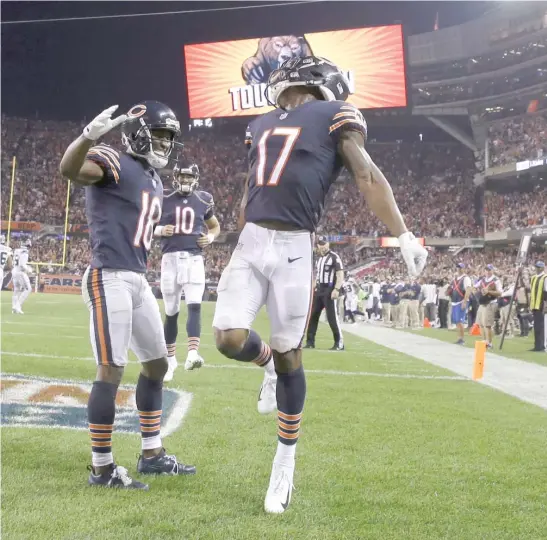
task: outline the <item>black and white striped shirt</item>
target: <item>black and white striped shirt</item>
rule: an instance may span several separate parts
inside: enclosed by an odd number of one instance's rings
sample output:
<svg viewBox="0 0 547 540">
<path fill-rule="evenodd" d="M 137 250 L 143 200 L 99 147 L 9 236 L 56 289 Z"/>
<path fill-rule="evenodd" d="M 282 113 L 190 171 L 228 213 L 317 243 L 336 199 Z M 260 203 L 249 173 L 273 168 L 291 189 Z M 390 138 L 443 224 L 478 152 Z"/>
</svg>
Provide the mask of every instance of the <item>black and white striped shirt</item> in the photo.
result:
<svg viewBox="0 0 547 540">
<path fill-rule="evenodd" d="M 330 288 L 334 287 L 336 279 L 336 272 L 343 271 L 343 266 L 340 256 L 329 250 L 326 255 L 320 257 L 316 264 L 316 277 L 318 285 L 323 288 Z"/>
</svg>

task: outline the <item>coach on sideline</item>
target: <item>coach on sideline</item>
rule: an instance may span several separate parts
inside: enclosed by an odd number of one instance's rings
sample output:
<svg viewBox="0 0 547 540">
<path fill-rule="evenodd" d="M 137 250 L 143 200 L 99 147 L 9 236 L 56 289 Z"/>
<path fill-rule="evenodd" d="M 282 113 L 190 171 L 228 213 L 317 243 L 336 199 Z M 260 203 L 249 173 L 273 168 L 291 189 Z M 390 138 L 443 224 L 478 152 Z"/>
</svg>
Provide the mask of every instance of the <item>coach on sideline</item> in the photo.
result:
<svg viewBox="0 0 547 540">
<path fill-rule="evenodd" d="M 344 279 L 343 265 L 339 255 L 330 250 L 330 245 L 325 236 L 319 236 L 317 244 L 317 250 L 320 256 L 316 264 L 316 288 L 315 286 L 312 308 L 307 333 L 306 348 L 315 348 L 315 340 L 319 319 L 324 308 L 326 311 L 327 319 L 333 334 L 334 340 L 334 344 L 331 350 L 343 350 L 344 346 L 336 305 Z"/>
</svg>

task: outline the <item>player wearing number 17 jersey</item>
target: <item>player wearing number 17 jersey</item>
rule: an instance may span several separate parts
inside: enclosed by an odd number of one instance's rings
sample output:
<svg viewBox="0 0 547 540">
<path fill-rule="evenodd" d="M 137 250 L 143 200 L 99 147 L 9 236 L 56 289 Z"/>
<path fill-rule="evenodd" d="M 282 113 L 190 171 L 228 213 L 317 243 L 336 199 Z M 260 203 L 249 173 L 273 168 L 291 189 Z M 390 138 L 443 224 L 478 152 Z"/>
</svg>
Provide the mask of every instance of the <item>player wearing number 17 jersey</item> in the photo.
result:
<svg viewBox="0 0 547 540">
<path fill-rule="evenodd" d="M 214 214 L 214 203 L 212 195 L 205 191 L 199 190 L 199 170 L 196 164 L 185 167 L 176 166 L 173 171 L 172 190 L 165 192 L 160 223 L 155 230 L 155 235 L 161 237 L 162 256 L 161 277 L 161 288 L 166 314 L 164 328 L 167 347 L 169 368 L 163 381 L 170 381 L 177 366 L 175 354 L 181 296 L 183 291 L 188 311 L 186 327 L 188 340 L 188 352 L 185 364 L 186 371 L 200 368 L 204 362 L 198 351 L 201 331 L 201 304 L 205 288 L 205 271 L 202 250 L 216 239 L 220 232 L 220 226 Z"/>
<path fill-rule="evenodd" d="M 163 192 L 162 183 L 155 169 L 165 168 L 180 131 L 179 122 L 170 108 L 156 101 L 145 101 L 131 108 L 128 113 L 115 119 L 110 118 L 118 106 L 105 110 L 92 121 L 66 151 L 61 162 L 61 173 L 86 189 L 86 211 L 90 234 L 92 260 L 82 279 L 83 296 L 90 313 L 90 333 L 92 348 L 98 365 L 97 374 L 88 402 L 88 417 L 92 451 L 92 462 L 88 483 L 93 486 L 117 487 L 131 489 L 148 489 L 147 485 L 132 479 L 124 467 L 116 466 L 113 459 L 111 439 L 115 413 L 115 399 L 127 360 L 128 348 L 133 351 L 142 364 L 136 390 L 136 403 L 140 418 L 142 449 L 136 468 L 141 474 L 194 474 L 195 468 L 178 462 L 175 456 L 167 455 L 163 449 L 160 435 L 163 378 L 167 370 L 166 347 L 159 308 L 145 277 L 147 253 L 151 246 L 155 225 L 160 221 Z M 95 143 L 103 135 L 121 123 L 124 152 L 119 152 L 110 146 Z"/>
<path fill-rule="evenodd" d="M 388 183 L 365 151 L 367 128 L 362 115 L 355 107 L 345 102 L 349 94 L 349 82 L 336 66 L 322 58 L 310 56 L 289 60 L 271 74 L 266 88 L 268 100 L 279 108 L 255 119 L 249 127 L 247 135 L 250 168 L 242 205 L 240 224 L 243 228 L 236 248 L 220 279 L 214 323 L 217 348 L 226 356 L 241 361 L 256 361 L 268 347 L 250 327 L 259 311 L 265 304 L 270 321 L 270 342 L 277 374 L 278 443 L 264 504 L 266 512 L 283 513 L 289 504 L 292 492 L 296 449 L 306 392 L 306 384 L 301 359 L 301 345 L 307 322 L 312 296 L 313 264 L 313 234 L 323 212 L 325 198 L 343 165 L 348 168 L 372 210 L 399 239 L 403 256 L 411 272 L 416 274 L 425 266 L 426 251 L 407 230 Z"/>
</svg>

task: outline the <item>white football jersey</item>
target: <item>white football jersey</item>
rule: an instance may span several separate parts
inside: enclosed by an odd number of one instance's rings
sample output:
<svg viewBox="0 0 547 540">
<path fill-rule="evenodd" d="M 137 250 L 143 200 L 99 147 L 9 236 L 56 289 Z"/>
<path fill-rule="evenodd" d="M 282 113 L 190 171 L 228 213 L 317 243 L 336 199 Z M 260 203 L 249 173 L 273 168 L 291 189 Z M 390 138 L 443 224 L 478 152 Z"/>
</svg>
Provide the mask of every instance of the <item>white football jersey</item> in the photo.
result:
<svg viewBox="0 0 547 540">
<path fill-rule="evenodd" d="M 379 298 L 380 297 L 380 293 L 381 285 L 378 283 L 373 283 L 372 286 L 372 296 L 375 297 Z"/>
<path fill-rule="evenodd" d="M 12 252 L 11 248 L 5 245 L 0 245 L 0 266 L 3 272 L 7 261 Z"/>
<path fill-rule="evenodd" d="M 22 248 L 18 248 L 14 250 L 13 255 L 13 259 L 14 269 L 21 271 L 26 271 L 26 265 L 28 264 L 29 254 L 28 249 L 24 247 Z"/>
</svg>

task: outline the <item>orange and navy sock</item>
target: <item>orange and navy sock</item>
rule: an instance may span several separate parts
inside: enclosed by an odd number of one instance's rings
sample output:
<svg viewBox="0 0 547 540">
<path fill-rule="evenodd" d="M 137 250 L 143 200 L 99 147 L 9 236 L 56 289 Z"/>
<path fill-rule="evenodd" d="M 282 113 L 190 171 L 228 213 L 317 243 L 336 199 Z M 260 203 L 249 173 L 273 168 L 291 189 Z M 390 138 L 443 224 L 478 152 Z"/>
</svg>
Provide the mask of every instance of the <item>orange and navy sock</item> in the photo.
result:
<svg viewBox="0 0 547 540">
<path fill-rule="evenodd" d="M 160 432 L 161 425 L 162 407 L 163 380 L 157 380 L 149 379 L 141 373 L 138 380 L 136 391 L 136 404 L 139 412 L 142 444 L 142 450 L 148 450 L 157 449 L 162 447 Z"/>
<path fill-rule="evenodd" d="M 175 356 L 176 348 L 176 341 L 178 333 L 178 320 L 179 312 L 173 315 L 166 315 L 164 323 L 164 335 L 167 346 L 168 352 L 168 356 Z"/>
<path fill-rule="evenodd" d="M 201 330 L 201 303 L 192 303 L 187 305 L 188 315 L 186 324 L 186 328 L 188 339 L 188 351 L 199 350 Z"/>
<path fill-rule="evenodd" d="M 230 357 L 236 360 L 244 362 L 252 362 L 262 367 L 263 367 L 270 361 L 272 353 L 271 352 L 271 348 L 267 344 L 263 342 L 259 335 L 254 330 L 250 330 L 247 339 L 243 348 L 240 352 L 235 355 Z"/>
<path fill-rule="evenodd" d="M 265 368 L 267 364 L 271 362 L 272 358 L 272 352 L 270 346 L 262 341 L 260 354 L 254 359 L 251 361 L 257 365 L 257 366 Z"/>
<path fill-rule="evenodd" d="M 198 351 L 200 343 L 200 338 L 198 337 L 188 337 L 188 352 L 193 351 L 193 350 Z"/>
<path fill-rule="evenodd" d="M 115 413 L 115 400 L 117 392 L 117 385 L 102 381 L 94 381 L 88 402 L 88 424 L 91 438 L 92 456 L 92 463 L 93 467 L 102 467 L 113 463 L 112 444 L 112 435 Z"/>
<path fill-rule="evenodd" d="M 300 427 L 306 392 L 306 381 L 303 366 L 301 366 L 297 369 L 288 373 L 277 373 L 277 390 L 276 390 L 278 410 L 278 446 L 275 461 L 290 465 L 294 460 L 296 444 L 299 437 Z"/>
</svg>

